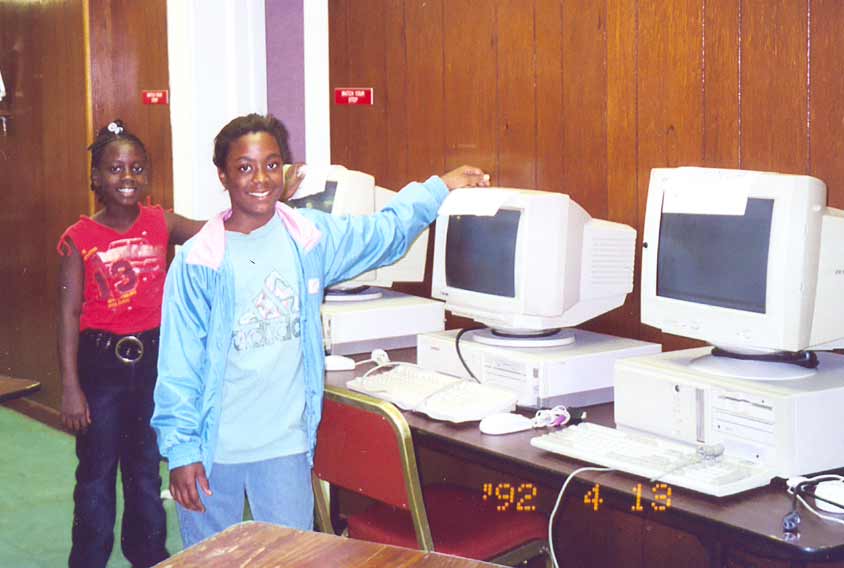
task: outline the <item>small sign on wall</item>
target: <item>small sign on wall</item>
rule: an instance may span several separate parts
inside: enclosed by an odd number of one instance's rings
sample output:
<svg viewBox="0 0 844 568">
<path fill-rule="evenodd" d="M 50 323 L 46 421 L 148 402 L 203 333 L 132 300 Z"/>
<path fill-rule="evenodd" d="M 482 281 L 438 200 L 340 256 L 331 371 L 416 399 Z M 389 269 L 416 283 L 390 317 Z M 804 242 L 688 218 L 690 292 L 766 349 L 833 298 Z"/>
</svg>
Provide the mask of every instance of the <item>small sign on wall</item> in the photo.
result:
<svg viewBox="0 0 844 568">
<path fill-rule="evenodd" d="M 334 88 L 335 100 L 335 104 L 342 105 L 370 105 L 374 104 L 374 97 L 373 88 Z"/>
<path fill-rule="evenodd" d="M 169 90 L 142 90 L 142 100 L 144 105 L 169 105 Z"/>
</svg>

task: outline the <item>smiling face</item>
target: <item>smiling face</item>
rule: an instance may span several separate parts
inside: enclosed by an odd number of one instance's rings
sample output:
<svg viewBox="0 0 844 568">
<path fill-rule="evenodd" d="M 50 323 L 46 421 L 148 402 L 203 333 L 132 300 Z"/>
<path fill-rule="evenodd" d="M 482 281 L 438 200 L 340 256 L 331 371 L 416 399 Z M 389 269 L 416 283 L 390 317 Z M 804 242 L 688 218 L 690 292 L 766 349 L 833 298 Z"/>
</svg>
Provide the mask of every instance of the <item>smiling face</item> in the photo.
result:
<svg viewBox="0 0 844 568">
<path fill-rule="evenodd" d="M 92 184 L 96 191 L 99 198 L 107 208 L 122 207 L 136 207 L 148 183 L 148 170 L 146 153 L 138 145 L 128 140 L 117 140 L 108 144 L 103 151 L 97 166 L 92 169 Z"/>
<path fill-rule="evenodd" d="M 230 144 L 223 169 L 218 168 L 218 175 L 223 185 L 229 192 L 232 205 L 232 215 L 226 222 L 226 229 L 246 233 L 265 225 L 271 218 L 275 211 L 275 205 L 283 196 L 284 187 L 283 172 L 283 161 L 280 148 L 274 137 L 268 133 L 263 131 L 244 134 Z"/>
</svg>

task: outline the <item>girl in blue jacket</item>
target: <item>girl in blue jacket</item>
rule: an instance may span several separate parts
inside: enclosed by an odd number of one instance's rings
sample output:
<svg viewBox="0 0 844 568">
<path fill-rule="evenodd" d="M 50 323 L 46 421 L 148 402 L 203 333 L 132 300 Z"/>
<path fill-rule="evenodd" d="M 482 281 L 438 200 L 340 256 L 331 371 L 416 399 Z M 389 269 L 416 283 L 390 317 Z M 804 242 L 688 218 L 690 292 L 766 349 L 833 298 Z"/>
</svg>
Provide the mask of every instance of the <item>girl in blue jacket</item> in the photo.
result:
<svg viewBox="0 0 844 568">
<path fill-rule="evenodd" d="M 232 208 L 209 221 L 178 253 L 168 272 L 163 306 L 158 376 L 152 425 L 157 434 L 160 451 L 169 460 L 171 493 L 176 501 L 184 546 L 189 546 L 242 520 L 245 495 L 254 519 L 311 530 L 313 509 L 310 473 L 322 403 L 324 363 L 320 309 L 325 288 L 400 259 L 420 232 L 434 220 L 447 191 L 456 187 L 488 185 L 488 177 L 478 168 L 464 166 L 422 183 L 411 183 L 383 210 L 371 216 L 336 217 L 314 210 L 294 210 L 282 203 L 296 191 L 300 180 L 296 167 L 283 174 L 285 130 L 275 117 L 252 114 L 234 119 L 215 138 L 214 160 L 220 181 L 231 197 Z"/>
</svg>

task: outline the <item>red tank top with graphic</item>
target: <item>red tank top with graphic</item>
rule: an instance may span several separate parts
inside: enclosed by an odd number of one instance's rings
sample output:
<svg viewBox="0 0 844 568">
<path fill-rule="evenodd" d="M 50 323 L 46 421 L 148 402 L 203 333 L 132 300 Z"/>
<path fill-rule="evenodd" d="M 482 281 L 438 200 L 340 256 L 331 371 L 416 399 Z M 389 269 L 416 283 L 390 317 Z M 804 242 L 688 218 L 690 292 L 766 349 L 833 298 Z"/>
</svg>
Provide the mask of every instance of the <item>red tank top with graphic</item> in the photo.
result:
<svg viewBox="0 0 844 568">
<path fill-rule="evenodd" d="M 59 250 L 61 254 L 66 239 L 71 240 L 81 255 L 84 263 L 84 296 L 80 321 L 80 331 L 87 329 L 99 329 L 122 335 L 150 330 L 160 325 L 163 289 L 166 272 L 166 256 L 168 241 L 168 233 L 164 211 L 160 206 L 140 206 L 140 214 L 128 232 L 120 233 L 85 216 L 68 228 L 59 240 Z"/>
</svg>

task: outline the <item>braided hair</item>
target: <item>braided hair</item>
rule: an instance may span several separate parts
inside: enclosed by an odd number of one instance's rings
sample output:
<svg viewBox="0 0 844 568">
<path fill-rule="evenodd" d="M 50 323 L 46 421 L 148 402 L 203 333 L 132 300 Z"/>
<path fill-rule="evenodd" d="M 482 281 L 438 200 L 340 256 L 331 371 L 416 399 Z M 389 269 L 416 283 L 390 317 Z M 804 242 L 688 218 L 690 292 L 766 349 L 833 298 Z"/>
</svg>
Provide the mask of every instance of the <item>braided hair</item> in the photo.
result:
<svg viewBox="0 0 844 568">
<path fill-rule="evenodd" d="M 281 152 L 283 163 L 290 163 L 290 153 L 288 143 L 288 132 L 282 123 L 272 114 L 262 115 L 255 113 L 240 116 L 232 120 L 222 128 L 215 138 L 214 145 L 213 163 L 221 170 L 225 169 L 225 165 L 232 142 L 244 135 L 250 133 L 266 132 L 275 138 Z"/>
<path fill-rule="evenodd" d="M 93 143 L 87 148 L 91 153 L 91 190 L 96 194 L 99 201 L 100 197 L 93 182 L 93 171 L 99 167 L 104 152 L 106 148 L 110 143 L 118 141 L 127 141 L 136 145 L 143 153 L 145 160 L 149 160 L 148 153 L 144 144 L 137 136 L 128 130 L 121 119 L 115 119 L 99 130 Z"/>
</svg>

